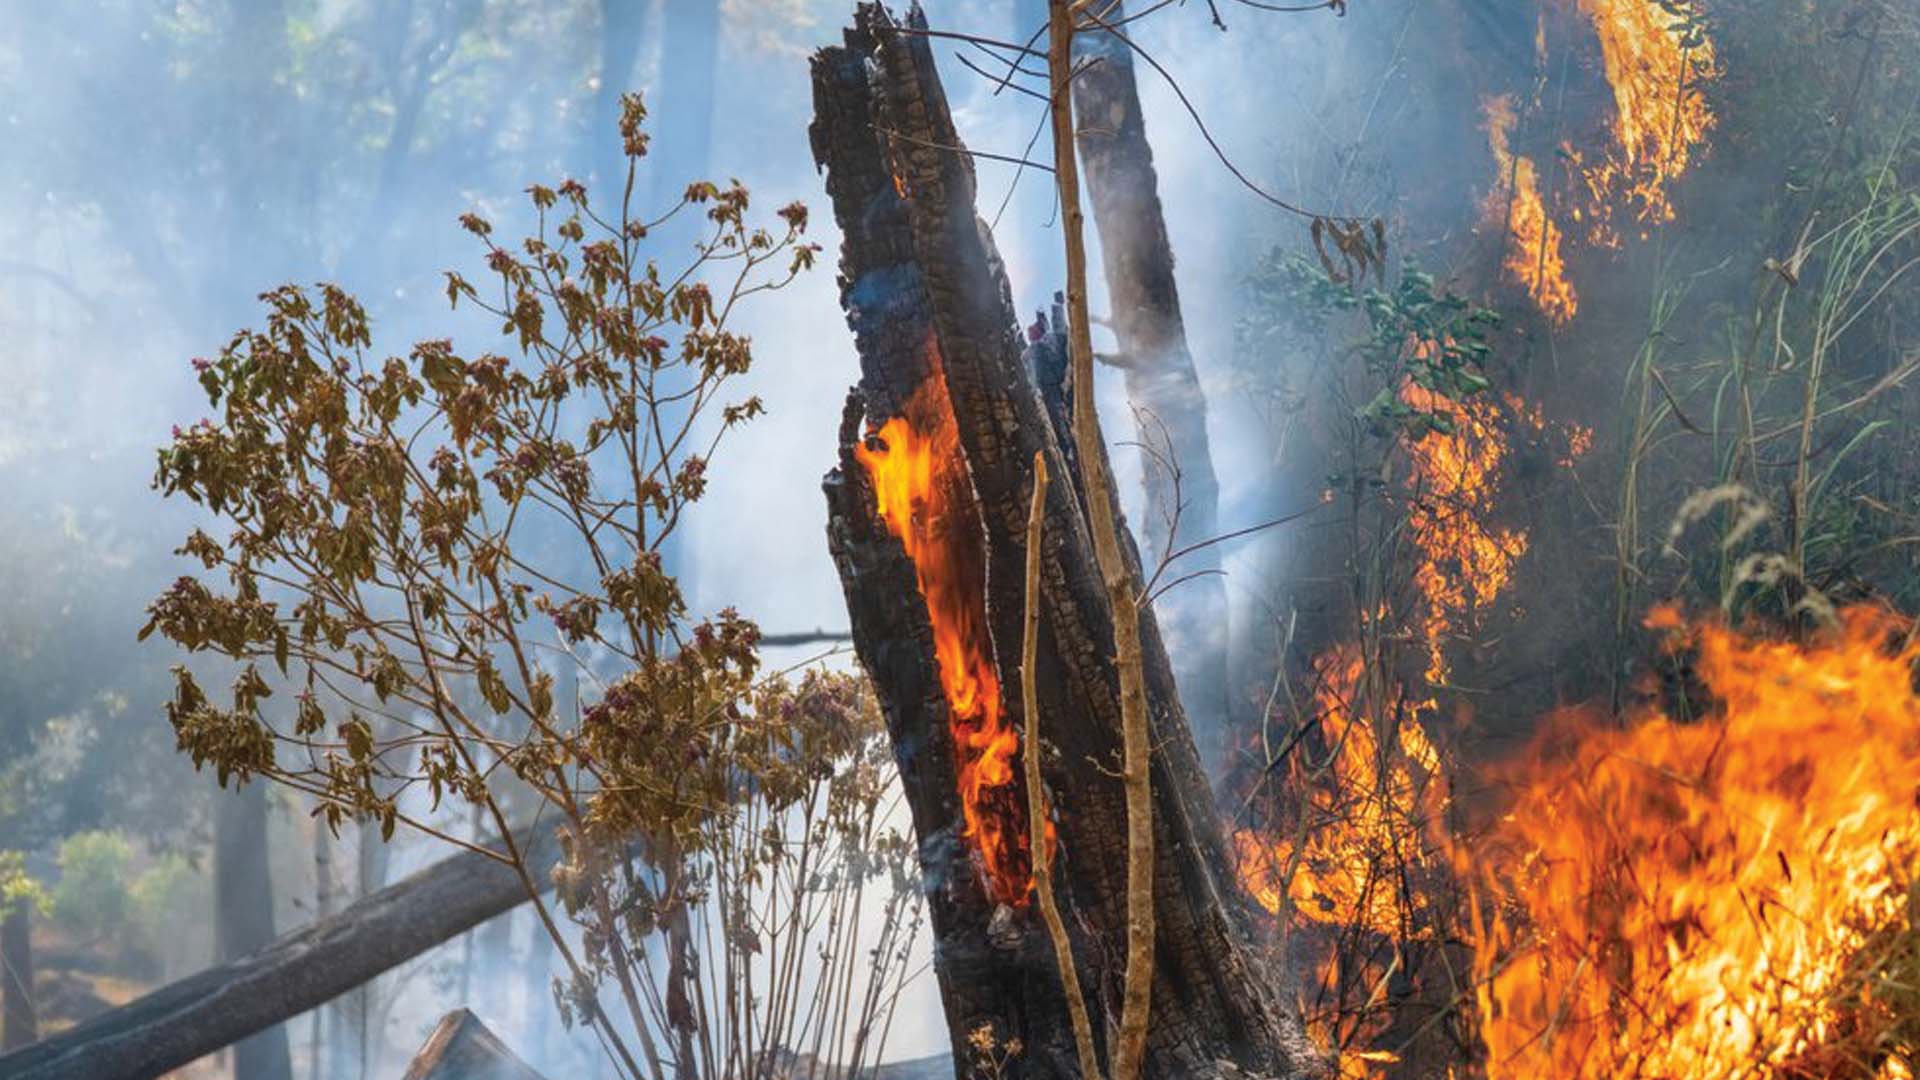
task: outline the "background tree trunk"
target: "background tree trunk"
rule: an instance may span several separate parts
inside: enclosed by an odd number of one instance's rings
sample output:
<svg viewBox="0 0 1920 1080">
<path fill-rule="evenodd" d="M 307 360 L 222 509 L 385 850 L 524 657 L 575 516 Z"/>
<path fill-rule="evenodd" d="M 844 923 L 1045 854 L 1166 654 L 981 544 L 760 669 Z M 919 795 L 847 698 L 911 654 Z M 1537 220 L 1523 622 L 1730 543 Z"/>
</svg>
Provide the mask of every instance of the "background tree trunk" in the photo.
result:
<svg viewBox="0 0 1920 1080">
<path fill-rule="evenodd" d="M 0 1057 L 0 1075 L 12 1080 L 142 1080 L 179 1067 L 326 1002 L 529 898 L 519 875 L 505 862 L 464 850 L 342 910 L 336 917 L 312 924 L 247 957 L 195 974 L 43 1041 Z M 521 850 L 534 881 L 545 881 L 560 852 L 551 821 L 521 839 Z M 243 1071 L 236 1074 L 249 1080 L 262 1074 Z"/>
<path fill-rule="evenodd" d="M 627 164 L 618 132 L 621 96 L 633 87 L 634 68 L 648 29 L 650 0 L 601 0 L 599 7 L 601 17 L 599 79 L 588 124 L 581 134 L 584 144 L 580 158 L 581 166 L 590 167 L 597 205 L 614 208 L 625 181 Z"/>
<path fill-rule="evenodd" d="M 253 783 L 216 796 L 215 852 L 216 962 L 231 963 L 274 942 L 274 896 L 269 865 L 268 806 L 264 784 Z M 291 1080 L 291 1066 L 286 1029 L 275 1025 L 250 1035 L 235 1044 L 235 1074 L 252 1080 Z"/>
<path fill-rule="evenodd" d="M 721 31 L 721 4 L 671 2 L 665 3 L 658 78 L 647 99 L 655 151 L 646 161 L 653 172 L 651 205 L 644 207 L 647 214 L 662 213 L 676 202 L 689 182 L 703 178 L 710 162 Z M 695 215 L 669 224 L 669 236 L 679 246 L 692 242 L 705 218 Z M 681 259 L 685 252 L 675 249 L 665 258 L 670 265 Z"/>
<path fill-rule="evenodd" d="M 335 899 L 331 833 L 327 824 L 320 816 L 310 819 L 313 848 L 313 864 L 315 880 L 315 921 L 326 921 L 334 915 Z M 338 1022 L 328 1025 L 329 1014 L 336 1009 L 330 1005 L 314 1009 L 310 1014 L 311 1036 L 308 1059 L 311 1072 L 314 1077 L 339 1075 L 339 1065 L 328 1059 L 338 1041 Z M 329 1026 L 333 1037 L 329 1039 Z"/>
<path fill-rule="evenodd" d="M 868 476 L 854 456 L 864 423 L 895 416 L 937 364 L 943 373 L 975 497 L 945 527 L 980 529 L 993 659 L 1003 687 L 1019 686 L 1024 542 L 1033 454 L 1043 452 L 1054 475 L 1066 477 L 1060 439 L 1026 374 L 1007 287 L 991 237 L 974 213 L 974 173 L 955 132 L 926 38 L 900 32 L 879 5 L 863 4 L 843 47 L 824 50 L 814 58 L 814 146 L 843 235 L 841 293 L 862 362 L 862 380 L 842 418 L 840 467 L 828 476 L 829 538 L 848 599 L 856 648 L 881 697 L 917 830 L 935 940 L 935 963 L 959 1068 L 972 1060 L 967 1037 L 982 1025 L 1026 1047 L 1012 1068 L 1020 1076 L 1065 1078 L 1079 1075 L 1053 950 L 1032 911 L 996 905 L 974 870 L 971 844 L 962 837 L 953 740 L 915 569 L 877 514 Z M 1294 1076 L 1318 1067 L 1293 1021 L 1252 959 L 1242 897 L 1227 878 L 1224 837 L 1151 611 L 1140 622 L 1153 734 L 1157 958 L 1145 1075 L 1156 1077 Z M 1048 742 L 1042 772 L 1055 797 L 1059 896 L 1094 1016 L 1117 1020 L 1125 943 L 1126 815 L 1119 776 L 1121 733 L 1112 616 L 1092 553 L 1080 492 L 1063 482 L 1048 489 L 1041 569 L 1042 621 L 1035 680 Z M 1018 723 L 1020 706 L 1009 693 L 1004 710 Z"/>
<path fill-rule="evenodd" d="M 1144 486 L 1143 535 L 1148 574 L 1169 554 L 1218 535 L 1219 490 L 1207 430 L 1207 404 L 1186 338 L 1169 239 L 1141 109 L 1131 48 L 1110 30 L 1082 28 L 1074 36 L 1076 137 L 1088 201 L 1098 231 L 1112 327 L 1130 404 L 1135 412 Z M 1230 707 L 1228 601 L 1216 545 L 1183 556 L 1161 574 L 1161 585 L 1192 575 L 1155 602 L 1156 611 L 1166 628 L 1182 702 L 1210 775 L 1224 756 Z M 1115 3 L 1097 8 L 1109 26 L 1125 20 L 1124 4 Z"/>
<path fill-rule="evenodd" d="M 4 1009 L 4 1016 L 0 1023 L 0 1051 L 16 1049 L 37 1040 L 37 1012 L 34 997 L 35 968 L 31 940 L 31 902 L 22 900 L 15 903 L 0 923 L 0 1004 Z"/>
</svg>

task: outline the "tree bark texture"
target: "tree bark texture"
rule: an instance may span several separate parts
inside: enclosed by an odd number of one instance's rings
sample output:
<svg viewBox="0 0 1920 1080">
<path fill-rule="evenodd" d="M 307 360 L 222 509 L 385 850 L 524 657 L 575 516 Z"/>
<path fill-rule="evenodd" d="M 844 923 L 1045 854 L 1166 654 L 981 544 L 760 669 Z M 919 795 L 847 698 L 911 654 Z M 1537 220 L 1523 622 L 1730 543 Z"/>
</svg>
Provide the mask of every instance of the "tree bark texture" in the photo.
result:
<svg viewBox="0 0 1920 1080">
<path fill-rule="evenodd" d="M 344 908 L 339 914 L 281 938 L 266 949 L 178 981 L 48 1039 L 0 1057 L 0 1075 L 12 1080 L 57 1080 L 81 1076 L 94 1080 L 136 1080 L 164 1073 L 312 1009 L 529 898 L 514 869 L 490 856 L 463 851 Z M 560 853 L 550 824 L 522 839 L 522 851 L 535 880 L 543 880 Z"/>
<path fill-rule="evenodd" d="M 993 660 L 1002 687 L 1019 687 L 1025 534 L 1034 453 L 1063 478 L 1062 441 L 1025 369 L 1012 306 L 993 240 L 974 211 L 975 177 L 953 125 L 918 10 L 903 29 L 877 4 L 862 4 L 842 46 L 815 55 L 813 145 L 842 234 L 841 295 L 861 360 L 862 378 L 842 417 L 840 466 L 826 478 L 830 542 L 848 601 L 857 653 L 878 688 L 917 831 L 935 939 L 935 964 L 959 1069 L 974 1059 L 967 1038 L 983 1025 L 1025 1047 L 1011 1068 L 1021 1077 L 1079 1076 L 1057 964 L 1036 912 L 997 905 L 983 885 L 962 832 L 956 756 L 927 614 L 911 561 L 878 515 L 869 477 L 855 455 L 865 428 L 898 414 L 937 363 L 943 372 L 976 505 L 949 527 L 981 529 Z M 1155 1077 L 1296 1076 L 1318 1066 L 1249 948 L 1244 902 L 1229 878 L 1223 834 L 1154 619 L 1148 611 L 1139 619 L 1154 746 L 1156 966 L 1145 1075 Z M 1126 934 L 1126 817 L 1121 780 L 1121 725 L 1112 618 L 1076 485 L 1061 482 L 1046 491 L 1040 579 L 1042 611 L 1034 683 L 1047 734 L 1042 762 L 1058 835 L 1054 878 L 1106 1056 L 1118 1016 Z M 1022 706 L 1009 695 L 1004 705 L 1018 727 Z"/>
<path fill-rule="evenodd" d="M 1219 490 L 1208 439 L 1207 404 L 1189 347 L 1174 272 L 1174 262 L 1138 94 L 1132 48 L 1110 29 L 1096 26 L 1080 28 L 1074 35 L 1076 139 L 1087 198 L 1098 233 L 1119 364 L 1136 421 L 1144 486 L 1144 537 L 1149 574 L 1163 558 L 1218 535 Z M 1216 765 L 1224 754 L 1230 707 L 1228 605 L 1217 546 L 1206 546 L 1183 556 L 1161 573 L 1161 584 L 1184 578 L 1154 606 L 1167 627 L 1181 698 L 1206 763 Z M 1114 27 L 1125 19 L 1124 4 L 1096 4 L 1105 27 Z"/>
</svg>

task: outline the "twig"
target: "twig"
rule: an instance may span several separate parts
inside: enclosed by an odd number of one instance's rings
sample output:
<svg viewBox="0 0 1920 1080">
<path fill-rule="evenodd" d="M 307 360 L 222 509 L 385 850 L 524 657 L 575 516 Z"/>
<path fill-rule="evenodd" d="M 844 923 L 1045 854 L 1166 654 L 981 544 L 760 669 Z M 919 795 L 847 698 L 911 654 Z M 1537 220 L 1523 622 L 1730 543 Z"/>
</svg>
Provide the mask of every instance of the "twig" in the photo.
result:
<svg viewBox="0 0 1920 1080">
<path fill-rule="evenodd" d="M 1067 932 L 1056 903 L 1051 882 L 1050 852 L 1046 848 L 1046 809 L 1040 765 L 1039 718 L 1035 667 L 1037 663 L 1041 545 L 1048 477 L 1043 450 L 1034 455 L 1033 491 L 1026 537 L 1024 629 L 1021 672 L 1024 731 L 1023 763 L 1027 795 L 1029 832 L 1036 896 L 1052 943 L 1069 1009 L 1081 1074 L 1087 1080 L 1099 1080 L 1102 1076 L 1093 1046 L 1091 1024 Z"/>
</svg>

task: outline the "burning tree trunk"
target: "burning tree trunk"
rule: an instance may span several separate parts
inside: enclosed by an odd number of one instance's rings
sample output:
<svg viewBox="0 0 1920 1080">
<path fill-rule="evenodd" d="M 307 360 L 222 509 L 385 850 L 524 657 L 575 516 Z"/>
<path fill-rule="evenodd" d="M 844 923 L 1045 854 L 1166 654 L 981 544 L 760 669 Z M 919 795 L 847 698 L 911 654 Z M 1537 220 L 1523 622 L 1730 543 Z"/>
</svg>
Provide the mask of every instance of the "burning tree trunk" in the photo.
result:
<svg viewBox="0 0 1920 1080">
<path fill-rule="evenodd" d="M 816 55 L 814 145 L 843 235 L 841 293 L 862 361 L 863 377 L 842 418 L 840 466 L 827 478 L 831 544 L 847 594 L 856 648 L 879 690 L 917 830 L 936 940 L 936 966 L 959 1066 L 977 1059 L 976 1032 L 1023 1046 L 1010 1067 L 1024 1077 L 1078 1076 L 1068 1014 L 1051 948 L 1029 902 L 1032 859 L 1016 758 L 1020 751 L 1017 682 L 1022 635 L 1024 539 L 1034 453 L 1063 478 L 1062 442 L 1026 372 L 998 252 L 974 210 L 975 177 L 954 129 L 918 15 L 902 29 L 877 5 L 861 5 L 844 45 Z M 1220 870 L 1227 865 L 1222 832 L 1151 612 L 1139 620 L 1152 710 L 1157 945 L 1148 1076 L 1296 1075 L 1314 1064 L 1293 1022 L 1251 961 L 1241 898 Z M 1093 1015 L 1107 1019 L 1102 1045 L 1111 1043 L 1124 965 L 1126 832 L 1112 619 L 1083 516 L 1084 493 L 1064 482 L 1047 490 L 1040 582 L 1041 630 L 1034 678 L 1049 745 L 1041 766 L 1057 815 L 1050 825 L 1056 885 Z"/>
</svg>

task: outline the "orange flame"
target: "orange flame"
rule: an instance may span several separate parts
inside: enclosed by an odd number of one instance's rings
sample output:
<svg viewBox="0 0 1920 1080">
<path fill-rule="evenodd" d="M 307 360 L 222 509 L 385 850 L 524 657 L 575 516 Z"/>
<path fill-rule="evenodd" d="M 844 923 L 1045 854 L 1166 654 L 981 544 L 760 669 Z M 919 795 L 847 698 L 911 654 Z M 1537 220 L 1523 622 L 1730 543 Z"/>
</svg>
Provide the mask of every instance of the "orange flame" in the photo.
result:
<svg viewBox="0 0 1920 1080">
<path fill-rule="evenodd" d="M 1483 206 L 1484 218 L 1502 228 L 1507 239 L 1502 268 L 1523 287 L 1543 313 L 1556 324 L 1565 324 L 1578 310 L 1578 296 L 1567 276 L 1561 247 L 1563 234 L 1547 214 L 1534 161 L 1510 150 L 1510 136 L 1516 120 L 1512 97 L 1504 95 L 1483 100 L 1489 143 L 1496 165 L 1496 181 Z"/>
<path fill-rule="evenodd" d="M 1411 383 L 1402 388 L 1402 400 L 1418 410 L 1450 414 L 1453 432 L 1435 431 L 1407 444 L 1416 479 L 1415 498 L 1408 510 L 1409 531 L 1422 556 L 1414 572 L 1414 585 L 1424 601 L 1423 631 L 1429 658 L 1426 679 L 1440 685 L 1447 675 L 1442 653 L 1446 638 L 1462 629 L 1460 620 L 1482 611 L 1510 584 L 1514 568 L 1529 546 L 1526 532 L 1489 525 L 1508 448 L 1495 399 L 1480 395 L 1459 403 Z"/>
<path fill-rule="evenodd" d="M 1374 712 L 1408 713 L 1402 709 L 1378 710 L 1366 697 L 1364 656 L 1350 643 L 1334 647 L 1317 661 L 1316 715 L 1321 739 L 1332 749 L 1323 771 L 1299 752 L 1291 759 L 1290 780 L 1309 802 L 1298 836 L 1264 838 L 1254 830 L 1240 829 L 1234 835 L 1239 880 L 1258 904 L 1276 916 L 1286 909 L 1296 923 L 1361 928 L 1391 937 L 1400 937 L 1409 926 L 1403 889 L 1384 875 L 1428 830 L 1427 817 L 1443 807 L 1444 792 L 1429 782 L 1437 775 L 1439 755 L 1412 714 L 1400 716 L 1384 746 Z"/>
<path fill-rule="evenodd" d="M 1478 1015 L 1490 1080 L 1640 1076 L 1687 1080 L 1905 1077 L 1912 1033 L 1897 1035 L 1886 994 L 1912 993 L 1920 852 L 1920 696 L 1915 695 L 1912 625 L 1879 609 L 1854 608 L 1830 636 L 1808 645 L 1758 639 L 1713 624 L 1687 628 L 1671 609 L 1648 620 L 1697 648 L 1696 672 L 1713 700 L 1705 718 L 1695 721 L 1648 709 L 1624 729 L 1563 717 L 1541 734 L 1528 756 L 1497 775 L 1513 792 L 1509 808 L 1477 843 L 1455 842 L 1452 861 L 1467 889 Z"/>
<path fill-rule="evenodd" d="M 1367 1048 L 1386 1031 L 1391 1017 L 1378 998 L 1405 943 L 1432 939 L 1441 920 L 1431 906 L 1446 859 L 1437 839 L 1453 796 L 1440 753 L 1423 726 L 1438 710 L 1437 700 L 1411 698 L 1391 679 L 1369 678 L 1369 659 L 1356 642 L 1332 647 L 1316 660 L 1315 720 L 1329 755 L 1322 763 L 1295 749 L 1288 761 L 1288 790 L 1304 796 L 1307 806 L 1290 828 L 1235 832 L 1236 875 L 1250 898 L 1294 928 L 1333 931 L 1305 937 L 1304 966 L 1315 974 L 1300 999 L 1309 1037 L 1335 1060 L 1340 1080 L 1369 1080 L 1398 1059 L 1390 1052 Z M 1490 525 L 1510 451 L 1508 420 L 1541 435 L 1553 427 L 1539 409 L 1513 396 L 1474 395 L 1460 402 L 1410 382 L 1400 389 L 1401 401 L 1422 413 L 1444 415 L 1450 424 L 1402 442 L 1410 463 L 1408 530 L 1417 553 L 1412 581 L 1420 603 L 1414 621 L 1427 658 L 1426 681 L 1440 687 L 1448 676 L 1445 641 L 1474 627 L 1480 616 L 1512 583 L 1515 567 L 1528 548 L 1527 532 Z M 1591 444 L 1589 430 L 1565 427 L 1568 464 Z M 1391 947 L 1348 949 L 1357 930 Z M 1383 607 L 1373 618 L 1391 618 Z"/>
<path fill-rule="evenodd" d="M 1250 897 L 1292 928 L 1313 931 L 1297 940 L 1302 967 L 1310 973 L 1296 999 L 1310 1041 L 1335 1063 L 1338 1080 L 1370 1080 L 1398 1059 L 1393 1053 L 1367 1047 L 1384 1032 L 1388 1019 L 1378 999 L 1399 943 L 1429 938 L 1433 921 L 1424 910 L 1428 894 L 1416 879 L 1437 855 L 1427 841 L 1448 800 L 1439 755 L 1418 720 L 1429 705 L 1405 702 L 1393 688 L 1370 685 L 1362 649 L 1350 643 L 1334 647 L 1317 660 L 1316 719 L 1329 756 L 1311 763 L 1304 748 L 1293 751 L 1288 764 L 1288 789 L 1306 799 L 1297 821 L 1274 834 L 1244 828 L 1233 833 L 1237 877 Z M 1386 951 L 1364 946 L 1345 956 L 1339 943 L 1357 933 L 1397 944 Z"/>
<path fill-rule="evenodd" d="M 1698 86 L 1717 75 L 1714 46 L 1702 28 L 1687 29 L 1669 6 L 1640 0 L 1580 0 L 1579 8 L 1591 20 L 1601 47 L 1603 69 L 1614 100 L 1613 148 L 1603 159 L 1581 169 L 1596 209 L 1596 239 L 1606 240 L 1607 220 L 1614 197 L 1623 198 L 1640 222 L 1664 222 L 1674 217 L 1668 186 L 1688 170 L 1698 148 L 1702 147 L 1715 119 Z"/>
<path fill-rule="evenodd" d="M 933 631 L 936 659 L 955 750 L 965 836 L 974 844 L 989 891 L 998 901 L 1018 908 L 1026 904 L 1033 884 L 1026 821 L 1014 764 L 1021 740 L 1003 714 L 1001 689 L 992 656 L 985 606 L 985 562 L 982 535 L 937 348 L 930 335 L 927 345 L 931 370 L 899 415 L 889 420 L 854 453 L 871 478 L 880 515 L 912 560 Z"/>
</svg>

